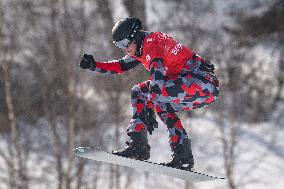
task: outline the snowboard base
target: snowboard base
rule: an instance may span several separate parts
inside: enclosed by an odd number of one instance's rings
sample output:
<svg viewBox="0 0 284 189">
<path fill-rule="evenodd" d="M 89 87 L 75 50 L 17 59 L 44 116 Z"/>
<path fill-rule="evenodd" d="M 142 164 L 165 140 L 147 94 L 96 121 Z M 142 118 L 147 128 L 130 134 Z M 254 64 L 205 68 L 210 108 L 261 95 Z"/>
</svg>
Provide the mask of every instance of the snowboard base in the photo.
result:
<svg viewBox="0 0 284 189">
<path fill-rule="evenodd" d="M 79 157 L 91 159 L 97 161 L 114 164 L 132 168 L 140 170 L 148 171 L 149 172 L 153 172 L 169 176 L 185 180 L 193 183 L 214 180 L 226 179 L 220 177 L 212 176 L 194 171 L 187 171 L 175 168 L 164 166 L 157 163 L 152 162 L 148 161 L 144 161 L 128 158 L 115 155 L 109 152 L 104 151 L 101 149 L 93 147 L 79 147 L 75 149 L 74 150 L 75 155 L 79 156 Z"/>
</svg>

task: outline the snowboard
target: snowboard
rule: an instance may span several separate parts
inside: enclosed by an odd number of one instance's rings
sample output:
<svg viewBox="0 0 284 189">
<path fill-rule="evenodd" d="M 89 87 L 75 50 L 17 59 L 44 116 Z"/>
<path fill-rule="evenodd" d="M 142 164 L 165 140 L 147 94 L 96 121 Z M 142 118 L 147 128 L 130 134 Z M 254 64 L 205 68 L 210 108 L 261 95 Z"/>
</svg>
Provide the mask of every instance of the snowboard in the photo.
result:
<svg viewBox="0 0 284 189">
<path fill-rule="evenodd" d="M 153 172 L 169 176 L 185 180 L 193 183 L 214 180 L 226 179 L 220 177 L 212 176 L 194 171 L 188 171 L 180 169 L 164 166 L 154 162 L 138 160 L 115 155 L 111 153 L 95 147 L 79 147 L 75 149 L 74 148 L 74 153 L 76 156 L 102 162 L 109 163 L 141 170 L 151 172 Z"/>
</svg>

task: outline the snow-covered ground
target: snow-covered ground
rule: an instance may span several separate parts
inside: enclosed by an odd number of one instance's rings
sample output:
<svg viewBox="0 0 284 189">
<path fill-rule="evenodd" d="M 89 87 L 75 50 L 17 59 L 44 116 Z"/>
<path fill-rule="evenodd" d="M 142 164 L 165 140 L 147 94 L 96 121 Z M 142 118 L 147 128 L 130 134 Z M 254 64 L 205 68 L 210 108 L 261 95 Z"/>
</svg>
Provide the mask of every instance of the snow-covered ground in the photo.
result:
<svg viewBox="0 0 284 189">
<path fill-rule="evenodd" d="M 235 152 L 235 164 L 233 169 L 235 184 L 240 188 L 250 189 L 274 188 L 272 189 L 284 188 L 284 180 L 282 179 L 284 175 L 284 145 L 283 140 L 284 132 L 283 128 L 278 127 L 272 123 L 257 124 L 259 125 L 243 124 L 238 125 L 237 132 Z M 218 176 L 225 176 L 223 151 L 220 128 L 216 123 L 209 118 L 196 118 L 190 120 L 185 124 L 187 129 L 191 135 L 193 146 L 193 151 L 195 158 L 195 169 L 206 173 Z M 152 161 L 163 161 L 170 158 L 170 149 L 167 143 L 167 134 L 165 129 L 161 125 L 155 133 L 155 136 L 150 137 L 150 141 L 152 148 Z M 209 182 L 194 184 L 195 188 L 202 189 L 228 188 L 227 181 L 212 181 L 214 182 Z M 178 179 L 171 179 L 167 181 L 168 177 L 165 177 L 165 183 L 168 183 L 169 189 L 176 182 L 182 185 L 183 181 L 179 181 Z M 233 127 L 229 126 L 225 126 L 226 139 L 228 139 L 230 131 Z M 151 174 L 151 176 L 157 179 L 161 179 L 159 175 Z M 153 182 L 153 189 L 155 184 Z"/>
<path fill-rule="evenodd" d="M 284 180 L 282 179 L 284 175 L 284 145 L 283 141 L 284 135 L 284 128 L 271 123 L 253 124 L 244 124 L 234 125 L 236 131 L 235 162 L 233 169 L 233 175 L 234 181 L 238 188 L 247 189 L 262 189 L 267 188 L 280 189 L 284 188 Z M 184 124 L 192 139 L 193 151 L 195 158 L 195 170 L 217 176 L 226 176 L 224 166 L 223 147 L 221 138 L 222 136 L 220 128 L 212 118 L 206 116 L 205 118 L 183 119 Z M 177 179 L 153 173 L 147 173 L 140 171 L 133 170 L 129 168 L 120 169 L 124 176 L 121 180 L 122 185 L 131 174 L 133 181 L 130 188 L 163 188 L 184 187 L 186 183 L 182 180 Z M 28 163 L 29 175 L 42 178 L 42 182 L 36 182 L 32 188 L 56 188 L 56 178 L 53 173 L 56 169 L 51 167 L 52 159 L 40 155 L 32 154 Z M 149 141 L 152 148 L 150 161 L 158 162 L 162 162 L 170 159 L 171 152 L 168 143 L 167 129 L 161 122 L 159 127 L 153 134 L 149 136 Z M 89 173 L 86 178 L 91 177 L 95 174 L 101 175 L 98 181 L 99 188 L 107 188 L 108 179 L 105 174 L 109 174 L 109 164 L 97 164 L 93 161 L 89 161 Z M 213 181 L 194 184 L 194 188 L 201 189 L 214 189 L 229 188 L 226 180 L 224 181 Z M 1 178 L 5 177 L 6 165 L 2 158 L 0 157 Z M 225 138 L 229 141 L 230 132 L 233 127 L 229 124 L 224 127 Z M 1 140 L 0 145 L 1 151 L 7 151 L 7 145 Z M 0 188 L 6 189 L 5 185 L 0 179 Z M 37 161 L 40 157 L 41 161 Z"/>
</svg>

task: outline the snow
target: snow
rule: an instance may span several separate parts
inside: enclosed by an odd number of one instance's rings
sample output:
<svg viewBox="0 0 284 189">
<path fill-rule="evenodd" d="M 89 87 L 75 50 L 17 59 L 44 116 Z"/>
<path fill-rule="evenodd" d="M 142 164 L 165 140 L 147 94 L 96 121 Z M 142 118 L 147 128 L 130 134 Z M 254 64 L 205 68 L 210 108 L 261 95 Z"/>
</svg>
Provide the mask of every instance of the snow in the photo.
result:
<svg viewBox="0 0 284 189">
<path fill-rule="evenodd" d="M 251 189 L 256 188 L 261 189 L 268 188 L 279 189 L 284 187 L 283 174 L 284 176 L 284 142 L 283 144 L 284 129 L 272 122 L 256 124 L 240 123 L 232 125 L 224 125 L 227 140 L 232 128 L 237 129 L 237 141 L 235 151 L 235 165 L 233 169 L 234 178 L 238 187 L 245 189 Z M 193 151 L 195 159 L 195 170 L 217 176 L 226 177 L 224 167 L 223 150 L 221 140 L 220 125 L 218 125 L 212 116 L 205 115 L 205 117 L 188 119 L 183 117 L 183 123 L 192 140 Z M 33 188 L 44 188 L 46 182 L 52 183 L 56 180 L 53 173 L 56 170 L 50 165 L 54 160 L 47 155 L 43 156 L 33 152 L 29 156 L 28 165 L 29 174 L 34 177 L 42 180 L 43 183 L 35 183 Z M 146 173 L 125 168 L 121 168 L 122 175 L 141 175 L 135 178 L 133 185 L 136 188 L 145 188 L 145 186 L 138 183 L 144 182 L 147 177 L 147 188 L 158 188 L 156 187 L 170 188 L 176 186 L 184 186 L 185 182 L 181 180 L 154 173 Z M 150 161 L 157 162 L 162 162 L 170 159 L 171 152 L 168 143 L 167 130 L 164 124 L 159 121 L 159 128 L 154 131 L 153 135 L 149 135 L 149 142 L 151 146 L 151 156 Z M 99 164 L 89 160 L 88 170 L 100 170 L 95 172 L 91 171 L 85 179 L 88 180 L 95 174 L 101 175 L 98 181 L 100 186 L 104 186 L 105 171 L 108 175 L 109 164 Z M 200 189 L 207 189 L 228 188 L 226 179 L 225 181 L 216 181 L 194 184 L 194 187 Z M 1 137 L 0 144 L 1 151 L 6 152 L 8 144 Z M 5 162 L 0 155 L 0 168 L 6 170 Z M 0 178 L 7 177 L 6 173 L 1 171 Z M 114 133 L 114 129 L 109 129 L 109 135 Z M 120 180 L 125 184 L 126 178 L 124 177 Z M 34 139 L 39 140 L 40 136 L 39 137 Z M 42 119 L 41 122 L 45 124 Z M 122 135 L 123 138 L 127 136 Z"/>
<path fill-rule="evenodd" d="M 239 125 L 239 135 L 237 140 L 236 153 L 236 162 L 234 176 L 238 185 L 245 189 L 256 188 L 260 189 L 269 187 L 275 189 L 284 187 L 284 181 L 282 180 L 284 172 L 284 159 L 283 155 L 284 149 L 284 145 L 280 142 L 283 137 L 284 131 L 280 127 L 276 127 L 273 123 L 266 123 L 255 125 L 247 124 L 243 124 Z M 195 118 L 190 121 L 190 128 L 192 137 L 193 151 L 195 158 L 195 169 L 199 171 L 218 176 L 225 176 L 223 168 L 223 163 L 222 148 L 220 138 L 219 126 L 209 118 Z M 170 158 L 170 150 L 168 145 L 165 141 L 166 135 L 165 129 L 161 125 L 155 133 L 155 138 L 159 138 L 158 142 L 152 137 L 150 137 L 150 143 L 152 147 L 152 156 L 150 160 L 160 162 Z M 215 181 L 213 182 L 208 182 L 195 184 L 195 188 L 207 188 L 205 189 L 224 188 L 228 187 L 226 181 Z M 158 179 L 159 175 L 151 174 L 152 178 L 153 177 Z M 177 182 L 181 182 L 176 179 L 172 179 Z M 229 127 L 224 129 L 231 129 Z M 272 135 L 270 134 L 273 129 Z"/>
</svg>

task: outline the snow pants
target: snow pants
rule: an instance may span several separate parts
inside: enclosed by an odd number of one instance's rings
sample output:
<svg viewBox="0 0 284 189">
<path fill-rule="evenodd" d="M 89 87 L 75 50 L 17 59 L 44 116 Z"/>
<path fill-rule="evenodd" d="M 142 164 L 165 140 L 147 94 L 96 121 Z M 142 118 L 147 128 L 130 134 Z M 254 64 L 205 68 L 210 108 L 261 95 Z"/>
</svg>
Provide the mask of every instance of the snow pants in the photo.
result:
<svg viewBox="0 0 284 189">
<path fill-rule="evenodd" d="M 216 76 L 214 74 L 201 72 L 197 71 L 189 71 L 187 70 L 178 75 L 171 77 L 166 77 L 164 82 L 166 93 L 162 97 L 162 101 L 158 101 L 158 104 L 154 107 L 156 112 L 162 121 L 166 124 L 169 134 L 169 142 L 171 146 L 175 146 L 178 143 L 182 144 L 183 140 L 188 137 L 186 132 L 183 126 L 181 121 L 176 113 L 183 111 L 190 111 L 190 110 L 207 106 L 212 103 L 217 99 L 219 91 L 219 83 Z M 149 89 L 150 80 L 148 80 L 133 87 L 131 94 L 132 114 L 132 118 L 130 123 L 127 129 L 127 133 L 135 132 L 139 132 L 143 128 L 147 128 L 145 124 L 145 113 L 148 101 Z"/>
</svg>

